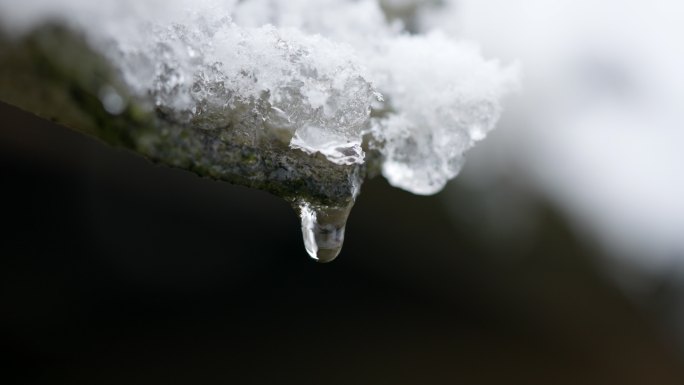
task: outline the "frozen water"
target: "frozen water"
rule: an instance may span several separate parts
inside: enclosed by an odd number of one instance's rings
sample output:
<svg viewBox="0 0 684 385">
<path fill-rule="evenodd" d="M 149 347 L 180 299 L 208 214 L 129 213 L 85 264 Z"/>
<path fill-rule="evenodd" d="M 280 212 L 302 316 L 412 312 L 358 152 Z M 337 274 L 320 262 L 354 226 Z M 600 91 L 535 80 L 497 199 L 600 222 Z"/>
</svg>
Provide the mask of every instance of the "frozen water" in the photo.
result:
<svg viewBox="0 0 684 385">
<path fill-rule="evenodd" d="M 387 97 L 386 108 L 392 112 L 374 121 L 372 132 L 384 157 L 382 172 L 391 184 L 417 194 L 433 194 L 440 191 L 448 181 L 458 174 L 464 162 L 464 153 L 492 129 L 499 117 L 501 109 L 499 101 L 504 93 L 515 83 L 516 76 L 515 69 L 502 70 L 496 61 L 484 61 L 475 46 L 456 42 L 440 33 L 432 33 L 424 36 L 399 36 L 391 40 L 383 49 L 383 54 L 373 59 L 372 66 L 377 86 Z"/>
<path fill-rule="evenodd" d="M 397 24 L 388 24 L 377 2 L 371 1 L 299 0 L 284 2 L 275 2 L 267 0 L 244 1 L 238 5 L 237 21 L 255 26 L 267 22 L 285 28 L 292 28 L 312 34 L 321 34 L 333 40 L 347 43 L 357 51 L 374 85 L 386 101 L 377 105 L 378 116 L 370 120 L 370 131 L 374 144 L 383 157 L 382 172 L 391 184 L 417 194 L 433 194 L 439 192 L 447 182 L 458 174 L 464 162 L 464 153 L 478 141 L 484 139 L 496 123 L 501 112 L 500 101 L 504 94 L 516 86 L 517 72 L 516 67 L 502 68 L 497 61 L 485 61 L 473 43 L 460 42 L 436 32 L 418 36 L 407 35 Z M 393 9 L 414 8 L 429 1 L 381 1 L 382 5 Z M 320 137 L 323 146 L 332 142 Z"/>
<path fill-rule="evenodd" d="M 191 119 L 202 112 L 233 108 L 237 105 L 268 104 L 271 111 L 257 111 L 279 128 L 290 132 L 291 147 L 311 153 L 320 152 L 332 162 L 342 164 L 363 163 L 364 154 L 361 148 L 362 130 L 369 118 L 371 104 L 376 95 L 352 48 L 346 45 L 333 42 L 319 35 L 305 34 L 293 28 L 278 29 L 270 25 L 242 28 L 232 21 L 231 16 L 235 8 L 231 2 L 202 1 L 198 3 L 179 1 L 167 3 L 153 2 L 144 6 L 132 1 L 105 1 L 94 4 L 72 0 L 53 1 L 33 0 L 18 5 L 2 0 L 0 4 L 4 24 L 15 25 L 20 19 L 29 24 L 45 19 L 63 19 L 76 28 L 84 30 L 95 48 L 112 60 L 132 91 L 143 97 L 151 95 L 154 106 L 182 118 Z M 110 97 L 102 97 L 106 107 L 116 108 L 116 101 Z"/>
<path fill-rule="evenodd" d="M 684 34 L 684 3 L 676 0 L 636 1 L 609 0 L 599 1 L 526 1 L 524 6 L 508 0 L 443 0 L 439 7 L 425 8 L 420 24 L 425 30 L 437 26 L 460 36 L 476 39 L 489 52 L 502 57 L 520 57 L 525 63 L 525 94 L 518 101 L 514 115 L 501 134 L 498 147 L 490 146 L 480 154 L 491 161 L 471 174 L 473 181 L 500 173 L 526 182 L 526 188 L 536 189 L 559 207 L 579 232 L 600 244 L 617 260 L 669 276 L 684 262 L 684 174 L 681 169 L 684 162 L 684 111 L 681 104 L 684 99 L 684 54 L 679 37 Z"/>
<path fill-rule="evenodd" d="M 85 34 L 92 46 L 112 63 L 137 99 L 182 123 L 202 121 L 205 129 L 217 128 L 233 110 L 249 111 L 273 133 L 244 133 L 247 137 L 282 141 L 290 150 L 321 155 L 336 165 L 362 165 L 365 161 L 363 143 L 368 143 L 381 158 L 382 172 L 391 184 L 417 194 L 435 194 L 461 170 L 465 152 L 493 128 L 501 112 L 500 99 L 515 83 L 515 70 L 502 68 L 497 62 L 484 60 L 476 47 L 437 32 L 410 36 L 400 21 L 389 21 L 383 10 L 392 12 L 431 1 L 321 0 L 223 0 L 154 0 L 143 2 L 132 0 L 81 1 L 77 0 L 0 0 L 0 26 L 8 34 L 20 34 L 45 21 L 58 20 Z M 299 204 L 306 248 L 313 257 L 322 260 L 335 258 L 342 244 L 346 217 L 350 208 L 321 207 L 307 202 Z M 114 89 L 103 89 L 98 95 L 106 111 L 116 115 L 125 109 L 124 101 Z M 358 192 L 357 185 L 349 194 L 354 198 Z"/>
<path fill-rule="evenodd" d="M 486 62 L 472 45 L 455 41 L 439 33 L 417 36 L 408 36 L 399 24 L 388 24 L 377 1 L 296 0 L 280 2 L 270 0 L 218 1 L 207 0 L 192 2 L 183 0 L 138 2 L 134 0 L 90 2 L 74 0 L 27 0 L 20 3 L 8 0 L 0 0 L 1 22 L 18 31 L 29 29 L 31 25 L 47 19 L 60 19 L 85 32 L 95 47 L 114 62 L 132 91 L 142 96 L 151 96 L 153 105 L 181 118 L 190 119 L 207 111 L 228 110 L 239 105 L 268 106 L 256 112 L 273 126 L 286 131 L 291 149 L 323 154 L 330 161 L 339 164 L 360 164 L 364 162 L 363 135 L 368 133 L 383 157 L 383 175 L 394 185 L 418 194 L 437 193 L 461 169 L 465 151 L 492 129 L 500 113 L 499 100 L 515 78 L 511 71 L 502 69 L 496 62 Z M 115 94 L 105 92 L 101 97 L 106 108 L 115 112 L 121 108 Z M 371 108 L 380 91 L 385 98 L 377 118 L 370 119 Z M 393 8 L 419 5 L 422 1 L 382 1 L 383 6 Z"/>
</svg>

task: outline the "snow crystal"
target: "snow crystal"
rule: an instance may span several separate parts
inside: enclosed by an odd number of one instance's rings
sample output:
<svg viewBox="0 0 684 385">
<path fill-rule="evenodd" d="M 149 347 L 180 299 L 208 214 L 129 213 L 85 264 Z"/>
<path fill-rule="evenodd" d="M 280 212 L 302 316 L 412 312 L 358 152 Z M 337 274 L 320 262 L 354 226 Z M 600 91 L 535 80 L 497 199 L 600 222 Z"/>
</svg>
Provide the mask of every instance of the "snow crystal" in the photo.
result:
<svg viewBox="0 0 684 385">
<path fill-rule="evenodd" d="M 516 73 L 514 68 L 503 71 L 497 62 L 483 60 L 475 46 L 456 42 L 439 33 L 434 33 L 424 36 L 400 36 L 390 41 L 381 54 L 373 60 L 372 66 L 378 88 L 387 96 L 387 108 L 392 113 L 376 120 L 373 129 L 373 134 L 382 144 L 379 148 L 385 159 L 382 170 L 384 175 L 391 184 L 417 194 L 433 194 L 441 190 L 447 182 L 458 174 L 463 164 L 465 152 L 477 141 L 482 140 L 494 126 L 499 117 L 501 109 L 499 101 L 506 90 L 515 83 Z"/>
<path fill-rule="evenodd" d="M 74 0 L 26 0 L 18 4 L 12 0 L 0 0 L 0 21 L 12 31 L 24 31 L 45 20 L 59 19 L 84 32 L 94 47 L 112 61 L 133 93 L 150 102 L 151 106 L 188 121 L 211 111 L 228 113 L 234 108 L 248 106 L 271 127 L 287 133 L 286 140 L 292 151 L 319 153 L 335 164 L 363 164 L 365 155 L 362 146 L 365 134 L 382 157 L 383 175 L 394 185 L 418 194 L 435 194 L 460 171 L 465 151 L 492 129 L 500 113 L 500 99 L 514 81 L 515 74 L 493 62 L 485 61 L 473 46 L 450 39 L 438 33 L 415 36 L 408 35 L 399 24 L 387 21 L 381 7 L 395 7 L 421 2 L 360 0 L 294 0 L 283 2 L 268 0 L 197 1 L 181 0 L 140 2 L 129 0 L 91 2 Z M 101 98 L 105 107 L 115 113 L 122 108 L 115 95 L 104 89 Z M 371 118 L 371 109 L 382 99 L 379 105 Z"/>
<path fill-rule="evenodd" d="M 433 194 L 441 190 L 447 182 L 458 174 L 464 161 L 464 153 L 493 128 L 501 113 L 500 100 L 504 94 L 516 85 L 517 73 L 515 67 L 504 69 L 495 61 L 485 61 L 474 45 L 453 40 L 440 33 L 417 36 L 409 36 L 387 23 L 376 1 L 343 2 L 331 0 L 310 1 L 306 0 L 289 1 L 269 7 L 274 2 L 267 0 L 245 1 L 239 5 L 266 10 L 255 21 L 238 11 L 238 20 L 244 20 L 252 25 L 268 22 L 281 27 L 290 27 L 314 34 L 322 34 L 336 41 L 342 41 L 351 45 L 358 51 L 363 63 L 370 73 L 370 78 L 387 101 L 376 109 L 389 112 L 371 120 L 371 133 L 384 159 L 382 168 L 383 174 L 391 184 L 417 194 Z M 416 6 L 425 1 L 382 1 L 383 7 L 400 8 Z M 322 138 L 321 143 L 331 143 Z"/>
</svg>

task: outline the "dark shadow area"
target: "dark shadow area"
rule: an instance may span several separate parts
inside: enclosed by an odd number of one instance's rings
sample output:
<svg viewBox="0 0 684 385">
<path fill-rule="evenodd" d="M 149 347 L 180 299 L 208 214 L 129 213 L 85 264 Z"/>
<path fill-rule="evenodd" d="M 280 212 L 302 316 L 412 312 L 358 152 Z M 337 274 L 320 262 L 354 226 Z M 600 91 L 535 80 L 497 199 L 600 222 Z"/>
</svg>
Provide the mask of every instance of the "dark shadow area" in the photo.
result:
<svg viewBox="0 0 684 385">
<path fill-rule="evenodd" d="M 450 218 L 440 199 L 414 196 L 390 187 L 381 178 L 367 182 L 348 223 L 346 247 L 335 262 L 323 266 L 308 259 L 302 244 L 298 219 L 287 203 L 269 194 L 197 177 L 188 172 L 157 166 L 127 151 L 119 150 L 5 105 L 0 105 L 0 161 L 2 216 L 0 244 L 0 332 L 2 349 L 8 354 L 0 380 L 4 384 L 384 384 L 684 384 L 681 358 L 665 333 L 599 272 L 597 251 L 579 242 L 556 212 L 542 201 L 533 202 L 541 220 L 532 240 L 491 240 L 480 226 L 467 226 L 467 218 Z M 455 182 L 454 193 L 477 216 L 477 198 Z"/>
</svg>

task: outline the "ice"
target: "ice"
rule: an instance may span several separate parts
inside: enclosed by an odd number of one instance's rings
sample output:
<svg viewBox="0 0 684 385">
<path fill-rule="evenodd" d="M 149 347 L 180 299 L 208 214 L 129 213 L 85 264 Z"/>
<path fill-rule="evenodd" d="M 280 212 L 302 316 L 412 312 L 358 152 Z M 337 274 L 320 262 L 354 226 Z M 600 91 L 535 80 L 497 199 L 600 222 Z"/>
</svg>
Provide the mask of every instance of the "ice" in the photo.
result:
<svg viewBox="0 0 684 385">
<path fill-rule="evenodd" d="M 526 187 L 557 205 L 578 232 L 602 247 L 616 260 L 671 278 L 684 260 L 684 174 L 681 169 L 684 162 L 684 111 L 681 104 L 684 99 L 684 53 L 680 41 L 684 31 L 684 2 L 671 0 L 641 1 L 606 0 L 602 1 L 528 1 L 523 8 L 518 3 L 504 0 L 447 0 L 440 6 L 426 11 L 421 24 L 426 27 L 438 25 L 460 35 L 479 40 L 487 51 L 502 57 L 520 57 L 525 63 L 525 93 L 518 101 L 513 119 L 508 121 L 497 148 L 489 147 L 480 155 L 495 161 L 471 174 L 474 180 L 499 173 L 526 182 Z"/>
<path fill-rule="evenodd" d="M 104 2 L 102 14 L 90 4 L 64 0 L 64 8 L 56 9 L 54 2 L 27 1 L 31 10 L 27 15 L 43 14 L 45 18 L 64 18 L 77 27 L 86 31 L 89 38 L 120 70 L 130 89 L 142 96 L 152 95 L 154 106 L 176 116 L 189 120 L 205 111 L 233 108 L 237 105 L 267 104 L 278 116 L 274 117 L 267 111 L 258 111 L 264 118 L 273 120 L 279 129 L 290 131 L 291 147 L 311 153 L 320 152 L 332 162 L 343 164 L 363 163 L 364 152 L 361 148 L 362 129 L 369 119 L 371 101 L 376 95 L 352 49 L 346 45 L 335 43 L 319 35 L 307 35 L 290 28 L 279 29 L 268 25 L 244 29 L 232 22 L 231 16 L 234 8 L 231 4 L 206 1 L 196 7 L 190 3 L 176 1 L 159 7 L 161 16 L 147 6 L 137 19 L 124 11 L 139 12 L 140 8 L 130 1 Z M 113 98 L 102 98 L 105 106 L 116 108 Z M 115 16 L 125 14 L 120 20 L 107 20 L 107 15 Z M 5 14 L 11 14 L 22 7 L 12 6 Z M 47 7 L 40 11 L 40 3 Z M 3 2 L 1 9 L 9 7 Z"/>
<path fill-rule="evenodd" d="M 391 184 L 414 193 L 426 195 L 439 192 L 447 182 L 458 174 L 464 162 L 464 153 L 493 129 L 501 111 L 500 100 L 505 93 L 515 86 L 517 77 L 515 66 L 503 71 L 497 62 L 484 60 L 474 45 L 458 43 L 440 33 L 432 33 L 424 36 L 399 36 L 391 40 L 384 48 L 383 53 L 372 61 L 372 67 L 378 87 L 387 98 L 385 109 L 392 111 L 386 116 L 375 119 L 372 131 L 375 138 L 381 143 L 378 147 L 384 158 L 382 172 Z"/>
<path fill-rule="evenodd" d="M 382 171 L 391 184 L 418 194 L 437 193 L 462 167 L 465 152 L 493 128 L 501 112 L 500 99 L 514 81 L 515 75 L 495 62 L 484 60 L 474 46 L 454 40 L 438 33 L 411 36 L 401 30 L 401 26 L 387 22 L 380 6 L 398 8 L 418 5 L 421 1 L 372 1 L 296 0 L 285 2 L 265 0 L 192 2 L 179 0 L 167 2 L 103 1 L 96 4 L 74 0 L 27 0 L 18 5 L 2 0 L 0 9 L 7 17 L 2 20 L 18 30 L 47 19 L 62 19 L 85 32 L 94 45 L 116 64 L 132 91 L 142 96 L 151 96 L 154 107 L 188 121 L 208 111 L 229 110 L 238 106 L 252 106 L 260 117 L 282 132 L 292 149 L 322 155 L 336 164 L 360 164 L 364 162 L 363 135 L 367 133 L 383 158 Z M 121 108 L 115 94 L 105 92 L 101 98 L 106 108 L 115 112 Z M 375 118 L 370 118 L 371 107 L 382 93 L 386 101 Z"/>
<path fill-rule="evenodd" d="M 85 36 L 92 48 L 105 57 L 123 80 L 135 104 L 175 123 L 203 130 L 245 130 L 229 137 L 246 141 L 254 148 L 319 155 L 338 166 L 363 168 L 369 148 L 390 184 L 418 194 L 436 194 L 461 170 L 465 152 L 492 130 L 501 112 L 501 98 L 516 84 L 516 69 L 485 60 L 473 44 L 456 40 L 438 32 L 411 36 L 400 15 L 432 1 L 328 0 L 200 0 L 174 0 L 162 1 L 108 0 L 96 2 L 73 0 L 0 0 L 0 30 L 7 36 L 19 36 L 48 21 L 64 24 Z M 303 200 L 296 207 L 301 213 L 305 243 L 310 254 L 320 260 L 332 260 L 338 253 L 344 236 L 344 222 L 360 186 L 360 182 L 347 192 L 350 202 L 342 207 L 327 206 L 319 202 Z M 122 113 L 129 102 L 113 88 L 104 87 L 97 93 L 104 109 L 113 116 Z M 257 124 L 226 124 L 247 119 L 262 122 Z"/>
<path fill-rule="evenodd" d="M 376 106 L 379 116 L 370 120 L 372 141 L 383 157 L 382 172 L 392 185 L 419 194 L 427 195 L 439 192 L 447 182 L 458 174 L 464 162 L 464 153 L 478 141 L 482 140 L 495 125 L 501 112 L 500 101 L 505 94 L 517 87 L 517 70 L 515 66 L 505 68 L 495 61 L 485 61 L 476 46 L 467 42 L 459 42 L 438 32 L 417 36 L 408 35 L 394 24 L 387 23 L 378 2 L 372 1 L 351 2 L 328 0 L 313 1 L 301 0 L 275 3 L 267 0 L 254 0 L 239 3 L 237 20 L 253 25 L 269 22 L 280 27 L 294 28 L 313 34 L 321 34 L 333 40 L 347 43 L 359 52 L 362 63 L 370 72 L 370 79 L 387 101 Z M 381 6 L 395 10 L 420 6 L 428 1 L 381 1 Z M 324 136 L 316 147 L 325 148 L 336 142 Z"/>
<path fill-rule="evenodd" d="M 190 24 L 176 24 L 169 28 L 156 28 L 156 39 L 141 49 L 137 48 L 124 54 L 123 63 L 130 64 L 125 71 L 131 84 L 144 85 L 146 79 L 134 78 L 139 74 L 154 71 L 153 83 L 145 85 L 140 92 L 150 91 L 154 94 L 156 106 L 167 107 L 177 113 L 194 111 L 188 118 L 207 110 L 217 111 L 223 108 L 233 108 L 237 105 L 267 104 L 271 109 L 257 111 L 279 129 L 288 131 L 292 147 L 311 153 L 320 152 L 333 162 L 341 164 L 362 163 L 361 131 L 370 113 L 370 103 L 375 93 L 350 49 L 317 36 L 307 36 L 295 30 L 287 29 L 280 30 L 270 26 L 246 29 L 237 26 L 227 17 L 209 22 L 201 17 Z M 153 62 L 154 67 L 146 71 L 144 67 Z"/>
</svg>

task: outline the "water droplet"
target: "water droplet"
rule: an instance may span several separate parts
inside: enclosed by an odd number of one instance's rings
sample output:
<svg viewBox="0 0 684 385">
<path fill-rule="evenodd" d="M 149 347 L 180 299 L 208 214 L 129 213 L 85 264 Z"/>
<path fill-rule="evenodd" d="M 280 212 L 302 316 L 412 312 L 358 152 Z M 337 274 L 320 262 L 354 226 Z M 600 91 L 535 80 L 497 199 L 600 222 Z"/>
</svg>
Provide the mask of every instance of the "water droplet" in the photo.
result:
<svg viewBox="0 0 684 385">
<path fill-rule="evenodd" d="M 306 250 L 311 257 L 318 262 L 326 263 L 335 259 L 340 252 L 344 241 L 345 228 L 347 219 L 352 206 L 353 206 L 353 200 L 347 207 L 334 207 L 315 205 L 305 201 L 300 201 L 298 207 L 300 214 L 303 238 Z"/>
<path fill-rule="evenodd" d="M 99 93 L 99 97 L 105 110 L 109 113 L 113 115 L 118 115 L 122 113 L 126 107 L 126 103 L 119 93 L 111 86 L 105 86 L 100 89 Z"/>
</svg>

